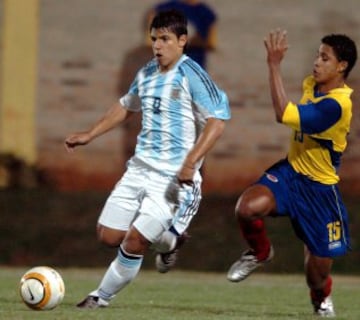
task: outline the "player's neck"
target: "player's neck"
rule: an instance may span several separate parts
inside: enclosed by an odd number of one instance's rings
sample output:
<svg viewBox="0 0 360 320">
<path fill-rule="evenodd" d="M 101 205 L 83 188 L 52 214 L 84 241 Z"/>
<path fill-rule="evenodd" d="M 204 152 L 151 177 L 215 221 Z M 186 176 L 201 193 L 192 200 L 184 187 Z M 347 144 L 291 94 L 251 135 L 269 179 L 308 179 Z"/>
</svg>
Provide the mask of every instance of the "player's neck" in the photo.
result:
<svg viewBox="0 0 360 320">
<path fill-rule="evenodd" d="M 160 73 L 166 73 L 172 69 L 176 66 L 183 55 L 184 54 L 182 54 L 178 56 L 172 61 L 168 64 L 164 65 L 159 64 L 159 69 Z"/>
<path fill-rule="evenodd" d="M 323 83 L 318 83 L 317 86 L 317 92 L 325 94 L 334 89 L 339 88 L 343 88 L 345 84 L 345 82 L 343 78 L 338 78 L 340 79 L 335 79 L 332 81 L 327 82 Z"/>
</svg>

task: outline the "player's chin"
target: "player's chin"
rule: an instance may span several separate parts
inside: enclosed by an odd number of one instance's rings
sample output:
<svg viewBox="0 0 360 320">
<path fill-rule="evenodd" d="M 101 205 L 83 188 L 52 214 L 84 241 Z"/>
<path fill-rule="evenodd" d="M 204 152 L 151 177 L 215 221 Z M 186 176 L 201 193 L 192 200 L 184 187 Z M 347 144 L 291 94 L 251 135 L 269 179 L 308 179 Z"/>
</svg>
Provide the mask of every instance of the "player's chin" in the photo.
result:
<svg viewBox="0 0 360 320">
<path fill-rule="evenodd" d="M 169 58 L 165 57 L 167 56 L 161 55 L 157 55 L 155 56 L 160 66 L 164 68 L 168 67 L 168 66 L 170 63 Z"/>
<path fill-rule="evenodd" d="M 313 77 L 314 79 L 317 83 L 321 82 L 321 77 L 318 73 L 314 72 L 313 71 Z"/>
<path fill-rule="evenodd" d="M 162 56 L 157 56 L 156 58 L 159 65 L 162 69 L 166 69 L 167 64 L 166 59 Z"/>
</svg>

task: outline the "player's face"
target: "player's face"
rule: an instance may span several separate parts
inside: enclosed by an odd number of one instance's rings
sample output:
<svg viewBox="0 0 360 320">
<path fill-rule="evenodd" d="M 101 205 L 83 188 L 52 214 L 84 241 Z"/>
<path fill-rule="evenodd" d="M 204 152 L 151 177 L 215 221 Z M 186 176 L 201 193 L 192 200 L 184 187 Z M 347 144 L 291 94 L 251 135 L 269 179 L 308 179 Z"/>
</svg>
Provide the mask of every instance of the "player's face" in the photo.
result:
<svg viewBox="0 0 360 320">
<path fill-rule="evenodd" d="M 176 35 L 165 28 L 156 29 L 152 28 L 150 36 L 151 34 L 152 46 L 154 55 L 158 62 L 160 67 L 161 72 L 165 72 L 171 69 L 176 63 L 179 59 L 183 53 L 187 38 L 186 35 L 182 35 L 178 38 Z"/>
<path fill-rule="evenodd" d="M 338 61 L 338 60 L 331 46 L 325 44 L 321 44 L 318 51 L 314 64 L 313 75 L 318 85 L 324 85 L 337 86 L 340 81 L 343 81 L 343 72 L 346 67 L 346 62 L 342 61 Z"/>
</svg>

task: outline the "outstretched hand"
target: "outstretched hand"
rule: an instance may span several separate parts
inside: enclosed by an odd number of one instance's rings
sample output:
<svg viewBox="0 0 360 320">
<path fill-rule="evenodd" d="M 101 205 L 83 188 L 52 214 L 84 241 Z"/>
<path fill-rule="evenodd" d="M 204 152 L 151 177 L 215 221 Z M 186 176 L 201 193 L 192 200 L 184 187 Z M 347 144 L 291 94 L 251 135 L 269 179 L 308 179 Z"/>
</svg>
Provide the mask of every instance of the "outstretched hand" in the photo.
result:
<svg viewBox="0 0 360 320">
<path fill-rule="evenodd" d="M 68 152 L 73 152 L 76 146 L 85 145 L 90 142 L 91 139 L 89 133 L 85 132 L 80 132 L 82 133 L 75 133 L 68 136 L 65 140 L 65 147 Z"/>
<path fill-rule="evenodd" d="M 268 35 L 264 40 L 264 42 L 267 52 L 267 60 L 268 64 L 280 64 L 280 63 L 284 57 L 287 50 L 289 46 L 288 47 L 287 36 L 287 31 L 285 30 L 278 29 L 274 31 L 271 31 Z"/>
</svg>

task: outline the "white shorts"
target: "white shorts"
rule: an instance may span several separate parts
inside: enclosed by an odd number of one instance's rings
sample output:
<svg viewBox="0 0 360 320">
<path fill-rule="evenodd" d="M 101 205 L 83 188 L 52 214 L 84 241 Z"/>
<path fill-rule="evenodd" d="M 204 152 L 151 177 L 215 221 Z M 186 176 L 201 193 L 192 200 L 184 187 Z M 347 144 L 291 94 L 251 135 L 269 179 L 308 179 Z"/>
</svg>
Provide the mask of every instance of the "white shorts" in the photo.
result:
<svg viewBox="0 0 360 320">
<path fill-rule="evenodd" d="M 111 193 L 106 202 L 98 221 L 102 225 L 114 229 L 126 231 L 133 225 L 147 239 L 152 243 L 156 242 L 162 233 L 172 227 L 181 235 L 187 229 L 192 219 L 198 210 L 201 198 L 201 176 L 197 173 L 193 186 L 184 185 L 180 186 L 174 181 L 174 177 L 165 176 L 158 172 L 153 170 L 145 165 L 134 160 L 130 160 L 126 171 Z"/>
</svg>

